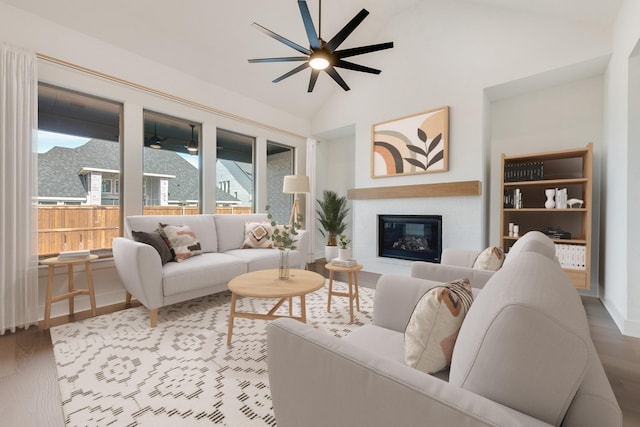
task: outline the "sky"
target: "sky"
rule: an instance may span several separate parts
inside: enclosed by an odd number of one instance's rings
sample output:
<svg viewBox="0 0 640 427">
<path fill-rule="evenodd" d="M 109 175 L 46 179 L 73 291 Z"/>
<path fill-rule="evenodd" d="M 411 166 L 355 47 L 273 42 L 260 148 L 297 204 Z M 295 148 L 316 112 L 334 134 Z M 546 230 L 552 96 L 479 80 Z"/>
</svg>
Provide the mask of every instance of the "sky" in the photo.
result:
<svg viewBox="0 0 640 427">
<path fill-rule="evenodd" d="M 85 138 L 38 130 L 38 136 L 37 153 L 46 153 L 52 148 L 56 146 L 68 148 L 76 148 L 84 144 L 90 140 L 90 138 Z M 181 153 L 176 153 L 179 155 L 194 166 L 194 167 L 199 168 L 198 160 L 199 156 Z"/>
</svg>

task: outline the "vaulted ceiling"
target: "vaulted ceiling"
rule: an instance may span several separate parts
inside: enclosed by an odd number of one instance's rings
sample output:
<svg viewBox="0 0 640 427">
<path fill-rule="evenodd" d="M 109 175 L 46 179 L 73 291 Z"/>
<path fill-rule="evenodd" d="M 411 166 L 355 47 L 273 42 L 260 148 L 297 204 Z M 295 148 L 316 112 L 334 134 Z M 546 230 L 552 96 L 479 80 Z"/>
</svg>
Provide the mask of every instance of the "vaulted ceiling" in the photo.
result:
<svg viewBox="0 0 640 427">
<path fill-rule="evenodd" d="M 300 117 L 311 118 L 329 97 L 343 91 L 325 73 L 321 74 L 313 93 L 307 93 L 309 70 L 303 71 L 276 84 L 270 82 L 294 67 L 295 63 L 249 64 L 248 58 L 296 55 L 295 51 L 252 28 L 251 23 L 256 22 L 303 46 L 308 44 L 296 0 L 238 0 L 234 1 L 192 0 L 173 1 L 163 0 L 0 0 L 4 2 L 162 64 L 169 66 L 226 89 L 252 98 Z M 325 39 L 330 38 L 364 7 L 371 13 L 345 41 L 341 48 L 392 41 L 394 36 L 383 31 L 386 22 L 410 10 L 418 2 L 431 1 L 435 8 L 441 0 L 325 0 L 322 5 L 322 33 Z M 486 7 L 508 8 L 520 12 L 546 16 L 595 25 L 612 26 L 621 0 L 447 0 L 471 2 Z M 388 50 L 351 58 L 357 63 L 381 68 L 384 76 L 385 56 Z M 374 75 L 346 70 L 338 70 L 354 92 L 363 80 L 381 78 Z M 308 7 L 318 28 L 318 0 L 308 0 Z"/>
</svg>

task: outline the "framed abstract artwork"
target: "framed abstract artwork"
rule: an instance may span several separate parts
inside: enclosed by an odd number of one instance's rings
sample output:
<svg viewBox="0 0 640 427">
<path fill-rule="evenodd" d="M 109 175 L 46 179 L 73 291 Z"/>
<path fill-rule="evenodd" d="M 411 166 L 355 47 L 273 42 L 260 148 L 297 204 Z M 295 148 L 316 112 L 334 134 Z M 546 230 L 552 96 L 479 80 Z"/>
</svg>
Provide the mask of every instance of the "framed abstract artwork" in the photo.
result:
<svg viewBox="0 0 640 427">
<path fill-rule="evenodd" d="M 372 154 L 371 169 L 373 178 L 437 172 L 444 172 L 448 170 L 448 150 L 449 106 L 440 108 L 377 124 L 372 125 Z"/>
</svg>

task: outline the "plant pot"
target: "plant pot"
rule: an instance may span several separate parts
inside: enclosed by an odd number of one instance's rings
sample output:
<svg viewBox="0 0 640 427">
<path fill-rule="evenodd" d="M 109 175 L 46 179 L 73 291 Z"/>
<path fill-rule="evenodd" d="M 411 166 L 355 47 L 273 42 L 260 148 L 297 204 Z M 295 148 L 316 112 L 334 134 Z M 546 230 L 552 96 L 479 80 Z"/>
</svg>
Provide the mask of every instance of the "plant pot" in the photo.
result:
<svg viewBox="0 0 640 427">
<path fill-rule="evenodd" d="M 352 258 L 352 248 L 347 248 L 343 249 L 341 247 L 338 251 L 338 258 L 342 260 L 348 260 Z"/>
<path fill-rule="evenodd" d="M 334 259 L 338 257 L 338 246 L 325 246 L 325 258 L 326 262 L 330 262 Z"/>
</svg>

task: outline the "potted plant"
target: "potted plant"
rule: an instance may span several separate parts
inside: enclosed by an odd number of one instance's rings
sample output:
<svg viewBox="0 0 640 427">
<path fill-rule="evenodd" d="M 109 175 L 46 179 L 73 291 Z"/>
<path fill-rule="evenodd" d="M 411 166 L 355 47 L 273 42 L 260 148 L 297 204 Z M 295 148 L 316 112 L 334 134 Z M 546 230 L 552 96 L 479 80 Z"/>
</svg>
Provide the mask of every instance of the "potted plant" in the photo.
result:
<svg viewBox="0 0 640 427">
<path fill-rule="evenodd" d="M 318 228 L 322 236 L 326 238 L 327 242 L 325 248 L 325 259 L 327 263 L 338 256 L 337 237 L 345 231 L 346 225 L 345 219 L 349 210 L 346 206 L 347 200 L 345 196 L 339 197 L 335 191 L 325 190 L 323 193 L 323 200 L 317 199 L 318 208 L 316 210 L 321 227 Z"/>
<path fill-rule="evenodd" d="M 338 247 L 339 245 L 338 254 L 338 258 L 342 260 L 350 260 L 352 257 L 352 250 L 350 246 L 351 240 L 345 234 L 340 234 L 338 241 Z"/>
</svg>

